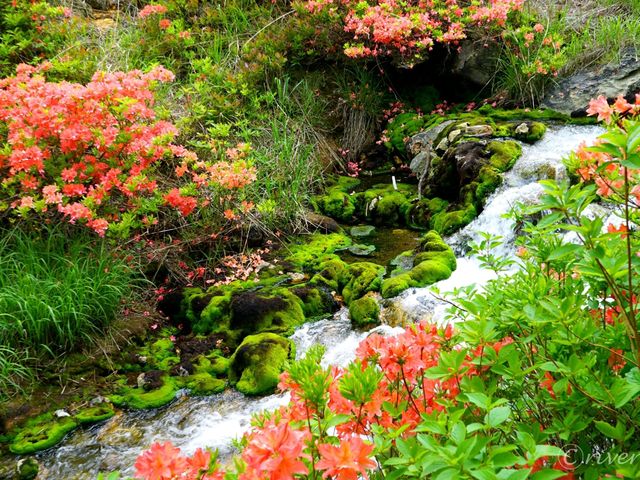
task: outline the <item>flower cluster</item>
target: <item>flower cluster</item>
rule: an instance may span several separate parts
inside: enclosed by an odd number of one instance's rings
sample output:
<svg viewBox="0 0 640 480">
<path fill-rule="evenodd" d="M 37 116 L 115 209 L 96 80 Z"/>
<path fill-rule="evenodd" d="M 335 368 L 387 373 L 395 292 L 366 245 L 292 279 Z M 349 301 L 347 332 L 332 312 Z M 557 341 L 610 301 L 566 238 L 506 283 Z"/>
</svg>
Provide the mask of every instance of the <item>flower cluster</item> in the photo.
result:
<svg viewBox="0 0 640 480">
<path fill-rule="evenodd" d="M 435 43 L 445 43 L 456 44 L 466 37 L 465 28 L 471 24 L 487 24 L 504 25 L 509 13 L 522 7 L 523 0 L 497 0 L 477 2 L 459 2 L 455 0 L 415 0 L 407 2 L 400 2 L 393 0 L 379 0 L 371 2 L 361 2 L 354 0 L 311 0 L 306 2 L 306 8 L 311 14 L 328 16 L 346 32 L 351 35 L 351 39 L 346 43 L 344 52 L 347 56 L 355 58 L 362 57 L 398 55 L 404 58 L 410 58 L 423 52 L 431 50 Z"/>
<path fill-rule="evenodd" d="M 346 368 L 333 367 L 326 369 L 320 366 L 321 350 L 312 350 L 305 359 L 295 364 L 281 377 L 280 388 L 290 392 L 291 402 L 273 413 L 263 413 L 254 419 L 254 426 L 245 436 L 240 457 L 235 463 L 239 470 L 226 472 L 227 477 L 242 480 L 292 480 L 301 476 L 347 480 L 367 479 L 381 464 L 386 448 L 374 447 L 396 438 L 399 445 L 423 431 L 422 423 L 427 416 L 436 415 L 459 403 L 462 382 L 488 371 L 491 359 L 514 341 L 510 338 L 492 343 L 484 343 L 471 350 L 460 347 L 453 340 L 453 329 L 438 330 L 436 326 L 423 322 L 406 329 L 401 335 L 385 337 L 374 333 L 361 343 L 357 350 L 357 360 Z M 174 477 L 161 475 L 177 462 L 154 458 L 162 452 L 157 445 L 142 455 L 136 465 L 139 479 L 201 478 L 189 473 L 189 462 L 181 461 L 182 470 L 170 470 Z M 572 479 L 573 466 L 569 461 L 557 462 L 537 457 L 531 461 L 514 459 L 513 467 L 534 472 L 545 467 L 566 472 L 565 479 Z M 458 366 L 442 369 L 445 358 L 452 355 L 459 359 Z M 155 468 L 155 477 L 149 465 Z"/>
<path fill-rule="evenodd" d="M 148 215 L 163 203 L 177 209 L 184 217 L 193 212 L 197 205 L 215 193 L 212 187 L 217 185 L 225 192 L 243 187 L 255 179 L 255 171 L 246 158 L 250 149 L 244 145 L 243 157 L 233 156 L 214 163 L 198 159 L 194 153 L 172 142 L 178 130 L 170 122 L 156 119 L 153 88 L 159 82 L 170 82 L 174 77 L 171 72 L 159 66 L 146 73 L 139 71 L 106 73 L 98 71 L 87 85 L 49 82 L 43 76 L 47 63 L 37 67 L 18 65 L 16 76 L 0 80 L 0 124 L 6 133 L 0 140 L 0 171 L 7 210 L 20 214 L 57 212 L 71 223 L 83 223 L 101 235 L 124 220 L 128 228 L 147 218 L 147 224 L 154 222 Z M 181 162 L 175 173 L 187 194 L 174 187 L 162 192 L 167 179 L 157 173 L 158 164 L 167 161 L 172 162 L 177 158 Z"/>
</svg>

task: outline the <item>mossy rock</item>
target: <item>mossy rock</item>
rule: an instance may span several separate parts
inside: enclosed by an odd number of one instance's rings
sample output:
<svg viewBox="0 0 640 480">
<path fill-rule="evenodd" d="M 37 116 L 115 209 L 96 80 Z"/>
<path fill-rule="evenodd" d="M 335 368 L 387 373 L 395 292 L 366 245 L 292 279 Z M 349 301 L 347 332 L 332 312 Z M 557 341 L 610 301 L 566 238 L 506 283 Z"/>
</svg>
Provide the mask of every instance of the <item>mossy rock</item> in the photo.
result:
<svg viewBox="0 0 640 480">
<path fill-rule="evenodd" d="M 17 480 L 33 480 L 37 478 L 40 468 L 37 460 L 33 457 L 29 457 L 18 463 L 17 470 Z M 0 478 L 6 478 L 0 475 Z"/>
<path fill-rule="evenodd" d="M 327 255 L 332 254 L 338 250 L 345 248 L 351 245 L 353 241 L 347 236 L 336 232 L 331 234 L 314 234 L 304 238 L 302 243 L 288 246 L 291 253 L 284 259 L 301 270 L 318 270 L 320 264 L 328 259 Z"/>
<path fill-rule="evenodd" d="M 305 322 L 304 305 L 301 299 L 285 288 L 272 289 L 268 294 L 253 292 L 243 292 L 233 296 L 231 303 L 231 320 L 229 326 L 231 330 L 241 332 L 242 336 L 253 333 L 268 332 L 286 334 L 291 334 L 295 328 Z"/>
<path fill-rule="evenodd" d="M 20 455 L 30 454 L 50 448 L 62 441 L 66 435 L 79 426 L 78 422 L 71 417 L 63 417 L 49 422 L 35 425 L 26 428 L 20 431 L 9 446 L 9 449 L 12 453 Z"/>
<path fill-rule="evenodd" d="M 91 424 L 101 422 L 107 420 L 115 415 L 115 411 L 111 405 L 107 403 L 103 403 L 93 407 L 89 407 L 81 410 L 74 415 L 75 420 L 80 424 Z"/>
<path fill-rule="evenodd" d="M 377 185 L 363 192 L 359 192 L 356 196 L 356 205 L 357 209 L 356 213 L 359 218 L 373 223 L 378 225 L 395 226 L 404 225 L 412 206 L 412 200 L 417 197 L 417 189 L 415 185 L 402 184 L 398 184 L 397 189 L 390 185 Z"/>
<path fill-rule="evenodd" d="M 356 210 L 354 197 L 348 193 L 335 189 L 331 189 L 324 195 L 315 197 L 314 201 L 318 209 L 321 213 L 339 221 L 348 222 L 352 221 Z"/>
<path fill-rule="evenodd" d="M 260 334 L 247 336 L 236 350 L 231 359 L 229 374 L 229 382 L 241 392 L 247 395 L 262 395 L 272 393 L 278 384 L 280 374 L 284 371 L 286 362 L 295 358 L 295 346 L 291 340 L 272 333 L 264 333 Z"/>
<path fill-rule="evenodd" d="M 324 257 L 323 261 L 318 264 L 317 272 L 310 281 L 310 284 L 315 285 L 320 285 L 325 286 L 331 290 L 336 292 L 340 291 L 346 280 L 348 272 L 348 264 L 335 255 Z"/>
<path fill-rule="evenodd" d="M 440 212 L 433 216 L 430 221 L 430 227 L 434 230 L 444 235 L 450 234 L 469 224 L 477 217 L 478 213 L 474 205 L 471 204 L 461 209 Z"/>
<path fill-rule="evenodd" d="M 522 153 L 522 148 L 518 142 L 511 140 L 504 141 L 492 141 L 487 144 L 487 149 L 490 154 L 489 164 L 499 172 L 505 172 L 513 166 Z"/>
<path fill-rule="evenodd" d="M 206 335 L 225 328 L 229 324 L 230 318 L 230 313 L 229 308 L 231 301 L 232 289 L 227 289 L 218 295 L 207 294 L 208 302 L 201 312 L 197 319 L 193 323 L 193 332 L 202 335 Z"/>
<path fill-rule="evenodd" d="M 380 309 L 377 301 L 372 295 L 366 295 L 363 297 L 352 301 L 349 307 L 349 311 L 352 324 L 354 328 L 367 328 L 379 324 Z"/>
<path fill-rule="evenodd" d="M 134 409 L 151 409 L 161 407 L 173 401 L 178 390 L 175 379 L 171 377 L 165 376 L 162 379 L 162 386 L 154 390 L 146 391 L 141 388 L 137 388 L 125 387 L 119 394 L 110 396 L 111 402 L 117 406 L 127 406 Z"/>
<path fill-rule="evenodd" d="M 448 278 L 456 267 L 456 258 L 450 247 L 445 243 L 437 232 L 431 231 L 423 236 L 420 242 L 420 252 L 415 255 L 413 267 L 411 270 L 383 280 L 381 287 L 381 294 L 383 298 L 390 298 L 398 295 L 408 288 L 423 287 Z"/>
<path fill-rule="evenodd" d="M 371 262 L 357 262 L 350 265 L 347 274 L 348 279 L 342 291 L 342 295 L 346 304 L 350 304 L 350 302 L 363 296 L 368 292 L 379 291 L 383 277 L 386 272 L 385 267 Z"/>
<path fill-rule="evenodd" d="M 214 352 L 205 356 L 201 355 L 196 358 L 193 362 L 193 365 L 195 373 L 205 373 L 217 376 L 226 376 L 227 374 L 230 362 L 228 358 L 224 357 L 216 352 Z"/>
<path fill-rule="evenodd" d="M 307 319 L 322 316 L 333 313 L 337 308 L 336 302 L 326 288 L 310 285 L 302 285 L 291 289 L 291 292 L 301 300 L 304 314 Z"/>
<path fill-rule="evenodd" d="M 208 373 L 195 373 L 197 374 L 190 375 L 181 379 L 182 383 L 190 392 L 193 396 L 204 396 L 211 395 L 222 392 L 226 386 L 226 381 L 215 377 Z"/>
</svg>

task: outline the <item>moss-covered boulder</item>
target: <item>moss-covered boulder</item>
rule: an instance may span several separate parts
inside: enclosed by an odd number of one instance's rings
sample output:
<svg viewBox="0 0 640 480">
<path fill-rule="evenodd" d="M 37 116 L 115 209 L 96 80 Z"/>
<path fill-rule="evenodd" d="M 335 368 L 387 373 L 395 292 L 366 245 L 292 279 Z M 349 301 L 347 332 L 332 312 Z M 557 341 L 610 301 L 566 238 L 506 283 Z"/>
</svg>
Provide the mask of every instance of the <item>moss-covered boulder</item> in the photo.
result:
<svg viewBox="0 0 640 480">
<path fill-rule="evenodd" d="M 285 288 L 279 288 L 270 291 L 266 294 L 255 292 L 242 292 L 233 296 L 230 306 L 231 316 L 229 328 L 234 331 L 240 331 L 242 336 L 256 332 L 271 332 L 285 334 L 291 334 L 295 328 L 305 322 L 305 317 L 302 300 Z"/>
<path fill-rule="evenodd" d="M 331 178 L 325 193 L 317 196 L 313 198 L 312 202 L 315 208 L 321 213 L 339 221 L 348 222 L 352 221 L 356 210 L 355 199 L 352 194 L 353 191 L 361 181 L 351 177 L 339 176 Z"/>
<path fill-rule="evenodd" d="M 300 242 L 288 246 L 290 253 L 285 257 L 285 261 L 302 271 L 311 270 L 318 270 L 319 265 L 328 259 L 328 255 L 350 246 L 353 242 L 348 236 L 337 233 L 331 234 L 314 234 L 307 237 L 302 237 Z"/>
<path fill-rule="evenodd" d="M 114 408 L 108 403 L 102 403 L 92 407 L 85 408 L 75 413 L 74 418 L 80 424 L 91 424 L 104 421 L 114 416 L 115 412 Z"/>
<path fill-rule="evenodd" d="M 291 340 L 272 333 L 263 333 L 246 337 L 231 358 L 229 374 L 229 382 L 241 392 L 247 395 L 260 395 L 272 393 L 278 384 L 279 376 L 284 369 L 286 362 L 295 358 L 295 346 Z"/>
<path fill-rule="evenodd" d="M 175 378 L 168 376 L 161 377 L 161 387 L 148 391 L 143 388 L 137 387 L 123 387 L 117 394 L 110 397 L 111 402 L 117 406 L 126 406 L 135 409 L 151 409 L 161 407 L 173 401 L 178 390 L 178 386 Z"/>
<path fill-rule="evenodd" d="M 73 417 L 65 417 L 54 419 L 51 416 L 48 421 L 45 421 L 28 426 L 19 432 L 8 447 L 12 453 L 20 455 L 30 454 L 50 448 L 62 441 L 67 434 L 78 427 L 79 423 Z"/>
<path fill-rule="evenodd" d="M 196 373 L 183 378 L 181 380 L 183 386 L 188 389 L 190 394 L 196 396 L 202 396 L 211 395 L 222 392 L 225 388 L 226 384 L 226 380 L 215 378 L 217 377 L 205 372 L 200 373 Z"/>
<path fill-rule="evenodd" d="M 382 283 L 382 279 L 386 271 L 385 267 L 371 262 L 356 262 L 348 266 L 348 271 L 346 275 L 347 280 L 342 291 L 343 298 L 346 304 L 350 304 L 351 301 L 359 298 L 370 292 L 379 291 Z"/>
<path fill-rule="evenodd" d="M 410 270 L 387 279 L 383 280 L 381 287 L 381 294 L 383 298 L 390 298 L 398 295 L 408 288 L 419 287 L 423 287 L 445 279 L 451 276 L 456 267 L 456 259 L 454 254 L 450 247 L 445 243 L 437 232 L 431 231 L 424 235 L 420 243 L 420 252 L 415 255 L 413 268 Z"/>
<path fill-rule="evenodd" d="M 369 328 L 375 325 L 379 324 L 380 308 L 375 297 L 371 295 L 366 295 L 363 297 L 352 301 L 349 307 L 349 311 L 352 324 L 354 328 Z"/>
</svg>

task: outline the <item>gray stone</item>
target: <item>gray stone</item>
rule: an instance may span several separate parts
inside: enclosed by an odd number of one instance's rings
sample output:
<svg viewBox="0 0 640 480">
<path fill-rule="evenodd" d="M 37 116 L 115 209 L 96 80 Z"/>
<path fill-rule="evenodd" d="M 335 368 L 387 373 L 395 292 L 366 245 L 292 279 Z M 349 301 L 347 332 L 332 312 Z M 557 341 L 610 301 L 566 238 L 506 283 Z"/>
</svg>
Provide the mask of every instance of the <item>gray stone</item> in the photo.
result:
<svg viewBox="0 0 640 480">
<path fill-rule="evenodd" d="M 305 213 L 305 221 L 313 227 L 322 231 L 326 233 L 333 233 L 340 232 L 342 229 L 338 223 L 333 219 L 329 217 L 313 212 L 309 211 Z"/>
<path fill-rule="evenodd" d="M 583 115 L 591 99 L 601 95 L 611 99 L 616 97 L 620 94 L 631 97 L 636 93 L 640 92 L 640 64 L 637 51 L 633 48 L 629 48 L 625 52 L 619 64 L 593 67 L 570 76 L 560 81 L 543 99 L 542 106 L 556 110 L 566 114 Z"/>
<path fill-rule="evenodd" d="M 493 128 L 489 125 L 471 125 L 464 128 L 464 134 L 469 136 L 480 137 L 493 136 L 494 132 Z"/>
<path fill-rule="evenodd" d="M 430 156 L 429 152 L 425 150 L 417 154 L 411 161 L 409 166 L 412 172 L 419 176 L 423 173 L 426 168 L 429 161 Z"/>
<path fill-rule="evenodd" d="M 461 43 L 460 48 L 451 68 L 451 73 L 459 76 L 469 82 L 478 86 L 484 86 L 489 84 L 492 80 L 495 74 L 496 68 L 496 62 L 499 57 L 496 45 L 488 44 L 483 41 L 470 38 Z"/>
<path fill-rule="evenodd" d="M 416 155 L 430 147 L 443 130 L 454 122 L 454 120 L 447 120 L 425 131 L 420 132 L 409 139 L 406 146 L 408 152 L 413 155 Z"/>
<path fill-rule="evenodd" d="M 356 244 L 351 246 L 347 249 L 352 255 L 359 256 L 369 256 L 374 253 L 377 248 L 373 245 Z"/>
<path fill-rule="evenodd" d="M 354 237 L 365 237 L 369 236 L 375 231 L 375 227 L 370 225 L 366 225 L 362 226 L 355 226 L 350 229 L 350 235 Z"/>
<path fill-rule="evenodd" d="M 450 132 L 449 133 L 447 139 L 449 143 L 449 144 L 453 143 L 456 139 L 462 135 L 462 130 L 460 129 L 455 129 Z"/>
<path fill-rule="evenodd" d="M 529 134 L 529 127 L 526 123 L 522 123 L 516 127 L 515 132 L 517 134 L 526 135 L 528 132 Z"/>
</svg>

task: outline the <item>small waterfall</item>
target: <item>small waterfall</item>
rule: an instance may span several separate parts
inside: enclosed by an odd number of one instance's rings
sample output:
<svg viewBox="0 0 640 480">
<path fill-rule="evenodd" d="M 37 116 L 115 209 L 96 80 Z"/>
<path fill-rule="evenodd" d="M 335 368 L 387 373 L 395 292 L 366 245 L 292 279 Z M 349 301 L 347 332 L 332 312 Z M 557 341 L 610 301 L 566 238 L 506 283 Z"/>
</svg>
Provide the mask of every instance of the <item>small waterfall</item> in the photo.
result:
<svg viewBox="0 0 640 480">
<path fill-rule="evenodd" d="M 256 399 L 248 398 L 237 392 L 229 390 L 221 394 L 203 398 L 181 397 L 168 407 L 153 411 L 123 412 L 103 424 L 73 433 L 61 447 L 38 455 L 42 466 L 47 471 L 46 478 L 72 480 L 94 480 L 98 471 L 110 471 L 119 469 L 127 476 L 133 473 L 133 464 L 142 449 L 157 441 L 171 441 L 189 454 L 199 447 L 210 447 L 219 449 L 224 458 L 233 452 L 232 441 L 240 436 L 249 427 L 252 414 L 267 409 L 274 409 L 288 402 L 288 394 L 278 394 Z M 542 190 L 537 179 L 550 177 L 562 178 L 567 175 L 560 159 L 583 142 L 590 142 L 603 132 L 600 127 L 551 126 L 543 139 L 534 145 L 523 147 L 523 154 L 511 171 L 506 174 L 504 183 L 489 199 L 483 212 L 476 220 L 447 240 L 459 256 L 457 269 L 449 279 L 438 283 L 436 287 L 442 292 L 474 283 L 480 286 L 492 278 L 493 274 L 480 268 L 479 261 L 467 254 L 469 242 L 480 240 L 479 232 L 486 232 L 503 237 L 502 255 L 514 255 L 515 234 L 510 220 L 503 217 L 518 202 L 530 203 L 536 201 Z M 347 308 L 342 308 L 333 318 L 305 324 L 291 336 L 296 344 L 298 358 L 315 342 L 326 346 L 324 364 L 344 365 L 354 358 L 356 346 L 371 332 L 356 332 L 351 329 Z M 432 288 L 410 289 L 392 302 L 414 320 L 425 318 L 442 319 L 447 305 L 432 296 Z M 393 335 L 402 329 L 380 326 L 373 330 L 379 333 Z"/>
</svg>

